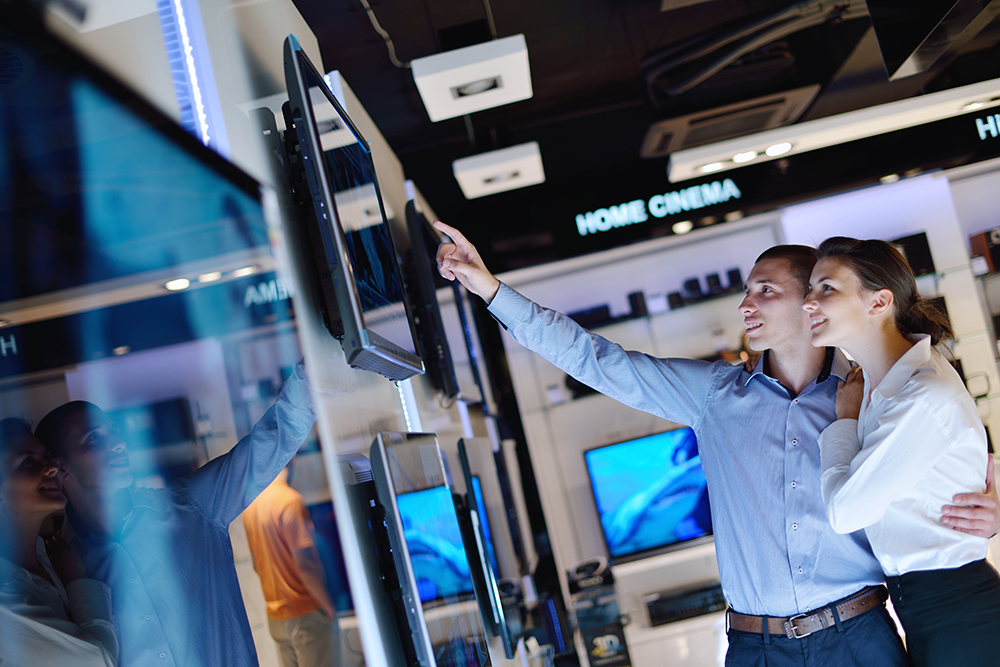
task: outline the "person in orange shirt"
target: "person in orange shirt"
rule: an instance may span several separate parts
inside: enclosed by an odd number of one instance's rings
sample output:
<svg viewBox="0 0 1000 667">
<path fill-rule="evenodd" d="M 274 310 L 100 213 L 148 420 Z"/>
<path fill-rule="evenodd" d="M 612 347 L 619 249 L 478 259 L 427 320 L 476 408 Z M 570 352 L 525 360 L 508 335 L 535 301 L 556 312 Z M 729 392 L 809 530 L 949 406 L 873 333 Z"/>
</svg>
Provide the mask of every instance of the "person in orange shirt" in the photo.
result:
<svg viewBox="0 0 1000 667">
<path fill-rule="evenodd" d="M 325 579 L 313 537 L 314 529 L 301 495 L 288 485 L 289 470 L 287 466 L 278 476 L 250 505 L 242 515 L 255 570 L 259 575 L 267 605 L 267 613 L 270 633 L 278 645 L 282 667 L 328 667 L 339 663 L 339 646 L 335 610 L 325 586 Z"/>
</svg>

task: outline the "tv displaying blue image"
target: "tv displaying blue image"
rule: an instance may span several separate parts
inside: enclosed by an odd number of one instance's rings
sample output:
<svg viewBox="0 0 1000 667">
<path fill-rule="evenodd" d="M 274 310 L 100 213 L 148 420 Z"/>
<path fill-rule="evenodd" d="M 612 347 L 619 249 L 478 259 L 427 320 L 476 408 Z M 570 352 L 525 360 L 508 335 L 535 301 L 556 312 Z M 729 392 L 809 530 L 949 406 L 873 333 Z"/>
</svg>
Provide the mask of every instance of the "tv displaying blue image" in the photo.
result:
<svg viewBox="0 0 1000 667">
<path fill-rule="evenodd" d="M 691 428 L 681 429 L 612 444 L 586 451 L 584 455 L 606 545 L 612 559 L 621 562 L 684 546 L 707 538 L 712 532 L 707 486 L 698 451 L 696 436 Z"/>
<path fill-rule="evenodd" d="M 441 599 L 448 600 L 459 596 L 467 598 L 474 594 L 473 583 L 450 488 L 444 486 L 400 494 L 396 498 L 404 533 L 404 537 L 411 561 L 420 600 L 424 602 Z"/>
</svg>

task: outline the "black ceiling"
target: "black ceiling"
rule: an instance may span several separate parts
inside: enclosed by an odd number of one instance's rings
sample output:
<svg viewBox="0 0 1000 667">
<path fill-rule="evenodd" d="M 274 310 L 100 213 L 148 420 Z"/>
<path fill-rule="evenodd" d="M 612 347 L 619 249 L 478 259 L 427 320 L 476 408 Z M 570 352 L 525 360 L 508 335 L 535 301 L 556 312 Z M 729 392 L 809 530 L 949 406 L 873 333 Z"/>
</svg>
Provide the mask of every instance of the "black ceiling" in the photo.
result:
<svg viewBox="0 0 1000 667">
<path fill-rule="evenodd" d="M 983 17 L 969 40 L 969 31 L 926 73 L 889 82 L 865 5 L 859 1 L 790 3 L 786 0 L 709 0 L 662 12 L 660 0 L 512 0 L 484 3 L 473 0 L 397 0 L 369 4 L 391 41 L 399 61 L 405 62 L 489 38 L 489 11 L 499 38 L 523 33 L 527 41 L 534 95 L 528 100 L 437 123 L 429 121 L 409 69 L 393 66 L 385 40 L 376 32 L 361 0 L 294 0 L 318 39 L 325 67 L 340 70 L 439 217 L 462 227 L 497 271 L 573 255 L 551 232 L 551 212 L 558 201 L 571 213 L 586 211 L 593 191 L 621 191 L 631 183 L 660 182 L 655 187 L 671 189 L 663 176 L 667 158 L 643 160 L 638 149 L 649 125 L 657 121 L 810 84 L 821 85 L 818 95 L 799 120 L 808 120 L 1000 76 L 1000 25 Z M 539 141 L 546 175 L 545 184 L 467 201 L 451 173 L 451 162 L 458 158 L 529 141 Z M 778 37 L 746 53 L 696 85 L 677 91 L 715 63 L 730 46 L 718 46 L 721 37 L 749 25 L 790 26 L 770 33 Z M 658 61 L 696 53 L 706 54 L 659 77 L 650 74 Z M 839 171 L 850 171 L 851 162 L 868 158 L 839 150 Z M 818 191 L 824 189 L 822 173 L 799 174 L 797 181 L 816 179 Z M 771 183 L 768 190 L 781 192 L 780 184 Z M 772 169 L 774 180 L 787 175 Z"/>
</svg>

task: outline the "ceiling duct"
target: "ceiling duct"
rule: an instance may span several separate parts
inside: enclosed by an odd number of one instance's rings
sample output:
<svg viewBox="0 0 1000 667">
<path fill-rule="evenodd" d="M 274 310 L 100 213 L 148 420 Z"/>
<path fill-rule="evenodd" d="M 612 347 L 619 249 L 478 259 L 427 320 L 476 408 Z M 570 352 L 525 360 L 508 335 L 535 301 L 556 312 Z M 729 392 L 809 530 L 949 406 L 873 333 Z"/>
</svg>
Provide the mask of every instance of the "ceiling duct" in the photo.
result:
<svg viewBox="0 0 1000 667">
<path fill-rule="evenodd" d="M 888 78 L 894 80 L 922 73 L 944 58 L 947 53 L 955 54 L 961 47 L 985 28 L 1000 12 L 1000 0 L 923 0 L 917 3 L 910 0 L 866 0 Z"/>
<path fill-rule="evenodd" d="M 654 123 L 648 129 L 640 150 L 641 158 L 660 158 L 676 151 L 779 127 L 792 123 L 802 115 L 819 91 L 820 85 L 812 85 L 740 102 Z"/>
<path fill-rule="evenodd" d="M 649 99 L 660 109 L 668 106 L 671 98 L 685 93 L 745 56 L 794 33 L 832 21 L 844 21 L 865 16 L 868 10 L 862 0 L 805 0 L 774 13 L 731 24 L 721 31 L 689 39 L 652 53 L 644 57 L 641 64 Z"/>
</svg>

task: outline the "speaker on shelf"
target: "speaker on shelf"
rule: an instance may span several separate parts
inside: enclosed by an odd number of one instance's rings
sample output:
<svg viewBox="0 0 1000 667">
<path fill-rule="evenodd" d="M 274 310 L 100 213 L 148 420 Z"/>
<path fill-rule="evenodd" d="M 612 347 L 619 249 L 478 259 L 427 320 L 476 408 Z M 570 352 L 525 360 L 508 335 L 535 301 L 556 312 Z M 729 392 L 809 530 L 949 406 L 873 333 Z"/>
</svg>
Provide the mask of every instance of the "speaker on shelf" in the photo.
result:
<svg viewBox="0 0 1000 667">
<path fill-rule="evenodd" d="M 977 234 L 970 237 L 970 244 L 971 254 L 981 256 L 986 260 L 989 273 L 993 273 L 1000 269 L 1000 226 Z"/>
</svg>

